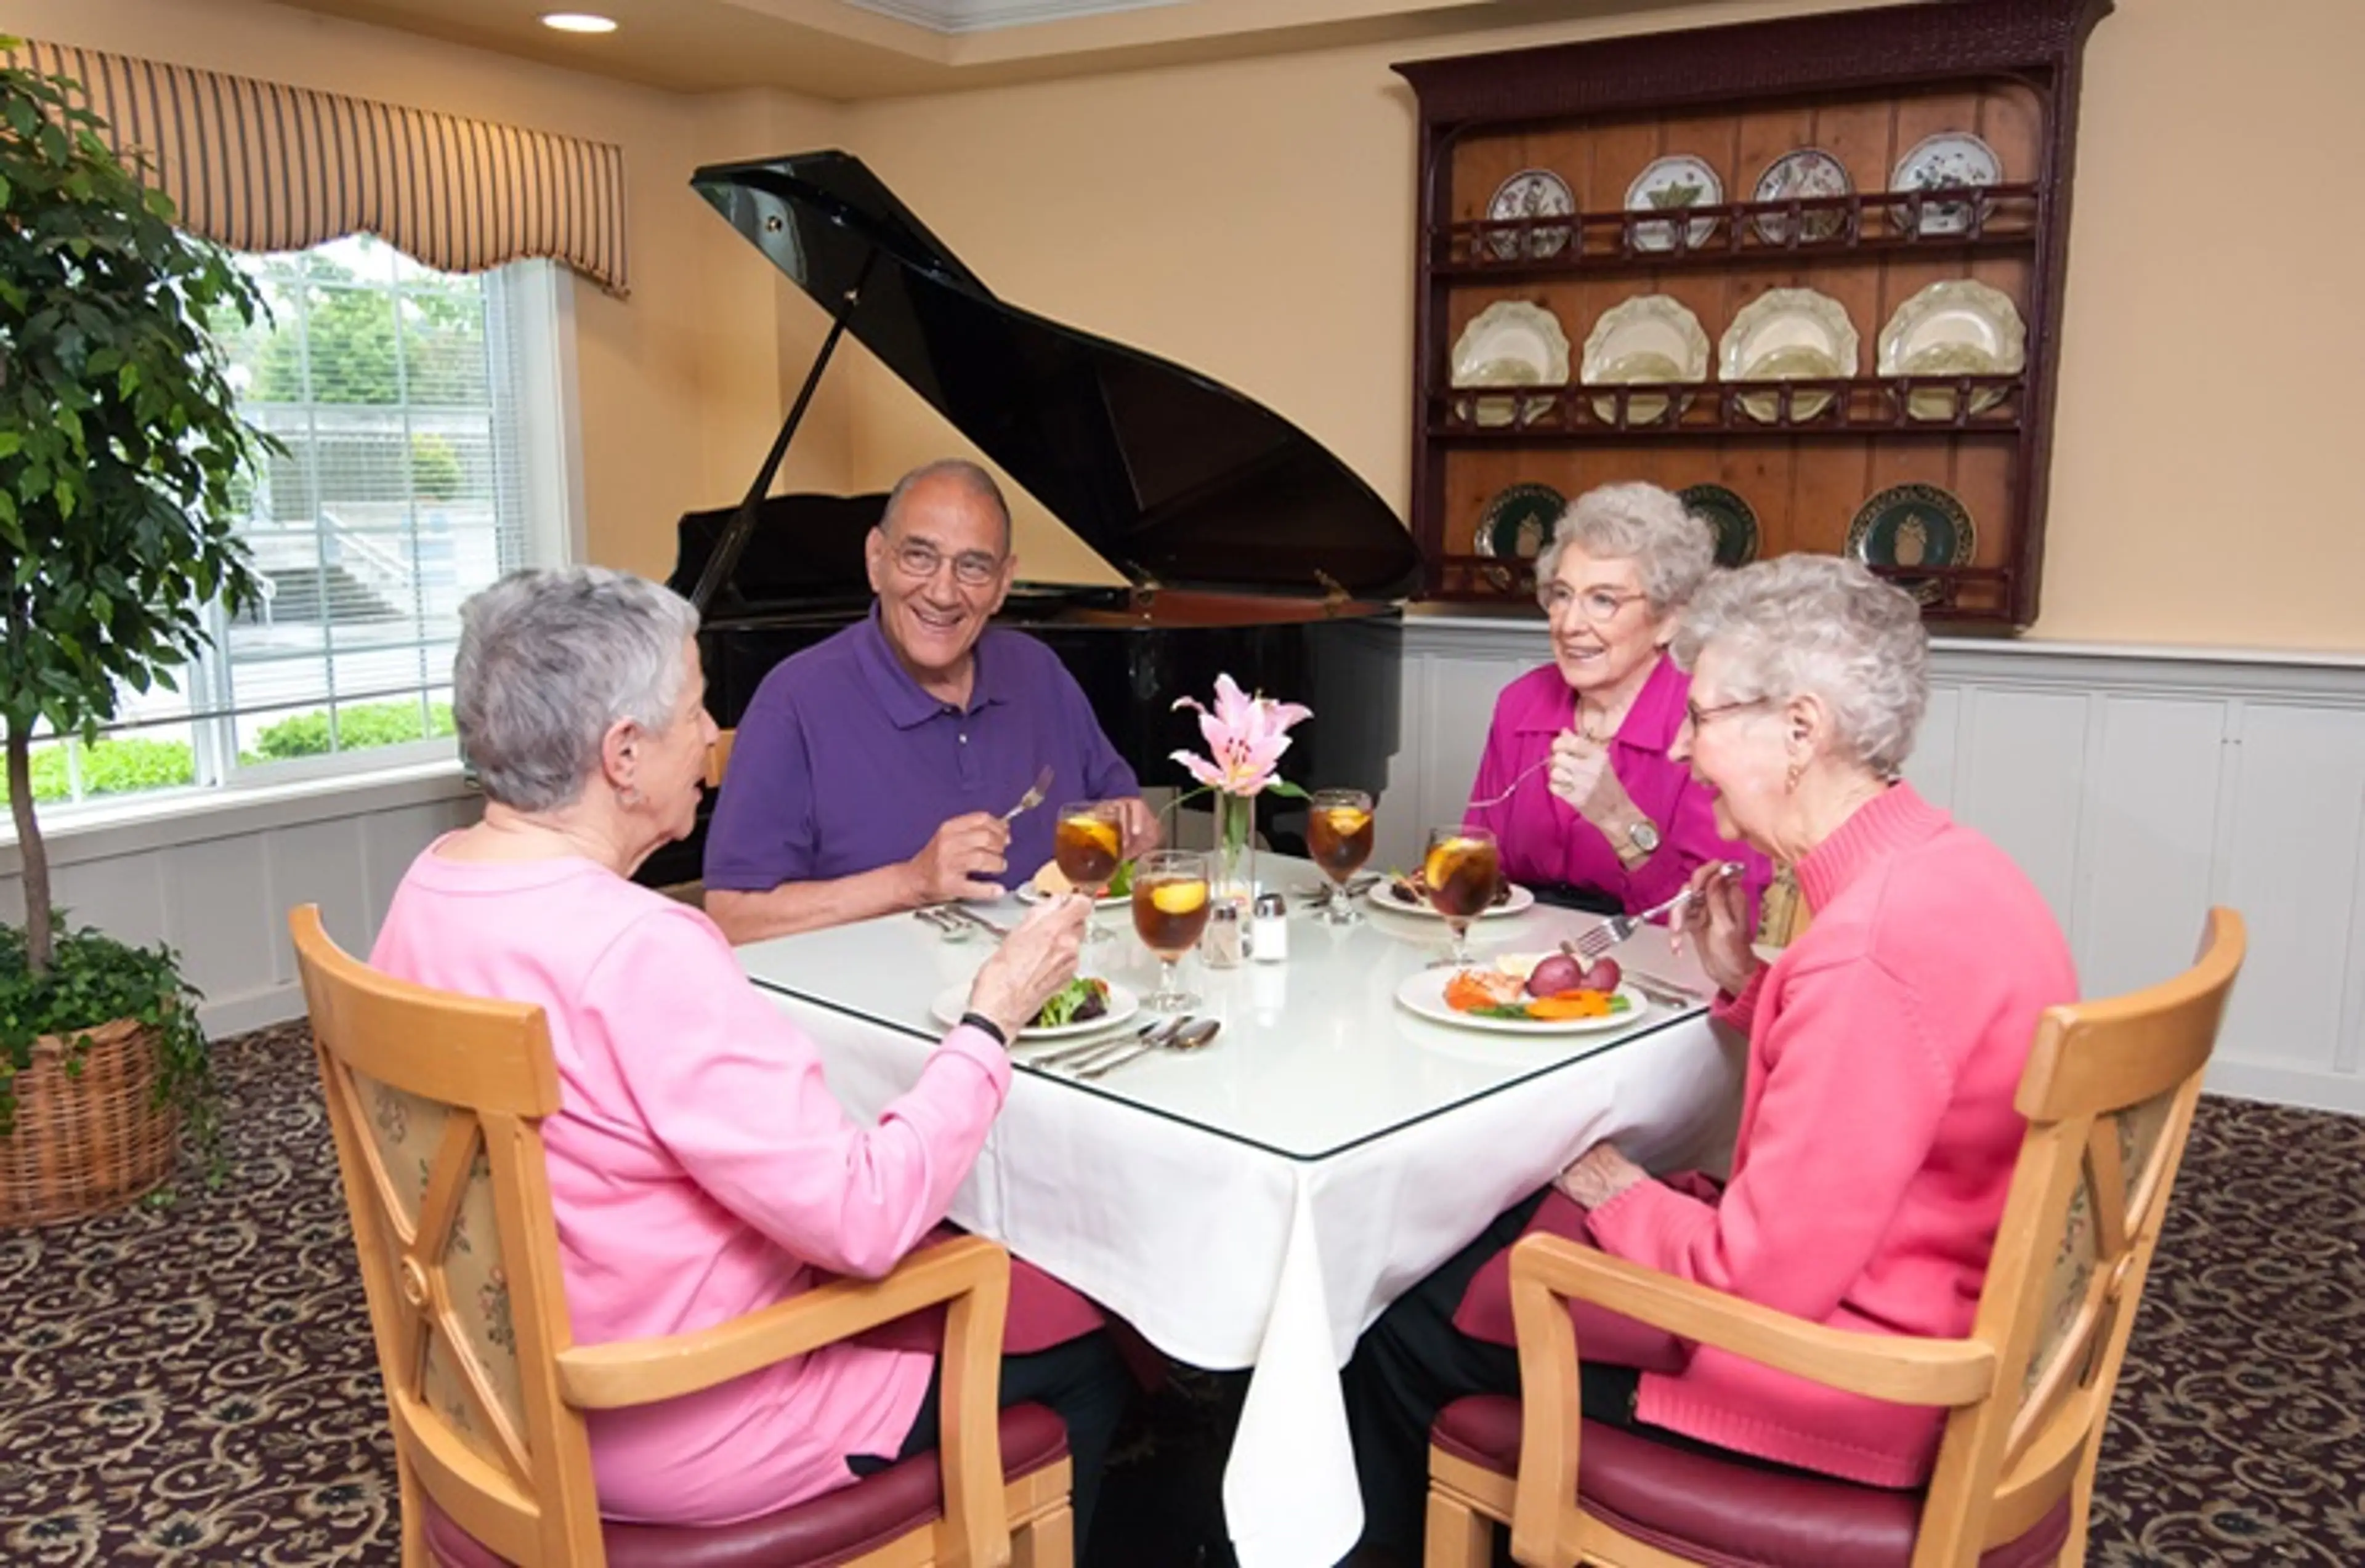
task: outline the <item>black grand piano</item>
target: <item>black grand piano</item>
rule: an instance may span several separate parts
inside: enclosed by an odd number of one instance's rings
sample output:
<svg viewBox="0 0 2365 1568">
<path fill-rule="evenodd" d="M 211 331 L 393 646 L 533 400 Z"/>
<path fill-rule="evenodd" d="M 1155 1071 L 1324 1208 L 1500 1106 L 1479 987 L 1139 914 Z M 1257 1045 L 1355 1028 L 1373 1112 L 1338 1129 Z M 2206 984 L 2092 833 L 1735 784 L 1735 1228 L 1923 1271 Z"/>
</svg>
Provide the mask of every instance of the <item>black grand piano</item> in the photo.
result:
<svg viewBox="0 0 2365 1568">
<path fill-rule="evenodd" d="M 1308 435 L 1254 401 L 1188 369 L 1001 302 L 855 156 L 824 151 L 700 169 L 692 185 L 831 317 L 834 325 L 764 464 L 739 507 L 683 516 L 672 586 L 700 606 L 709 707 L 721 725 L 734 726 L 773 665 L 864 615 L 869 601 L 861 548 L 886 497 L 768 496 L 779 463 L 841 337 L 853 335 L 1128 581 L 1125 588 L 1018 584 L 997 618 L 1048 643 L 1078 679 L 1112 742 L 1148 788 L 1187 782 L 1169 753 L 1199 744 L 1194 715 L 1171 711 L 1176 696 L 1208 697 L 1216 674 L 1312 707 L 1283 772 L 1306 786 L 1382 789 L 1397 739 L 1402 598 L 1419 577 L 1418 552 L 1397 518 L 1368 486 Z M 641 879 L 662 884 L 698 877 L 705 823 L 695 837 L 652 858 Z M 1273 799 L 1261 824 L 1278 845 L 1297 847 L 1303 815 Z"/>
</svg>

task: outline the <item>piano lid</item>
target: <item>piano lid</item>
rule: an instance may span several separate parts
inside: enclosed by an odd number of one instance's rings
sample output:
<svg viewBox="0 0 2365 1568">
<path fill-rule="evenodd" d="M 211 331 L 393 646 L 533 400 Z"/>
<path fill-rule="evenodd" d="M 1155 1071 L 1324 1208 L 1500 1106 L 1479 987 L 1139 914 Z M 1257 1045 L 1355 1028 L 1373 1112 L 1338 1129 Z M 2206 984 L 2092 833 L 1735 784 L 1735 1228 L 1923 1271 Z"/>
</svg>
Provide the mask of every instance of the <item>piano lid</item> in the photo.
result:
<svg viewBox="0 0 2365 1568">
<path fill-rule="evenodd" d="M 855 156 L 825 151 L 700 169 L 691 183 L 745 236 L 891 369 L 1102 556 L 1136 583 L 1319 597 L 1335 585 L 1360 598 L 1401 599 L 1418 581 L 1420 557 L 1407 530 L 1371 487 L 1311 437 L 1261 405 L 1192 370 L 1001 302 Z"/>
</svg>

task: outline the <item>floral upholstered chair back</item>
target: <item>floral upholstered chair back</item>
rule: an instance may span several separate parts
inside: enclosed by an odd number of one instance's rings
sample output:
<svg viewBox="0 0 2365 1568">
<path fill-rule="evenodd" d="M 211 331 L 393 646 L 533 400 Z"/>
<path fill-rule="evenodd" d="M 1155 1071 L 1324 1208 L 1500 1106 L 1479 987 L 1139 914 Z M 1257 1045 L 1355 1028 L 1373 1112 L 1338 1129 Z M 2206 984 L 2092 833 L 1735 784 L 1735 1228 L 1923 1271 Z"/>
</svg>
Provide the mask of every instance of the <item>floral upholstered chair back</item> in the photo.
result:
<svg viewBox="0 0 2365 1568">
<path fill-rule="evenodd" d="M 2073 1529 L 2079 1544 L 2103 1426 L 2225 1004 L 2245 952 L 2239 915 L 2213 910 L 2196 965 L 2169 981 L 2125 996 L 2049 1010 L 2042 1021 L 2016 1100 L 2030 1124 L 1973 1333 L 2001 1348 L 2005 1396 L 1956 1415 L 1940 1460 L 1933 1501 L 1945 1504 L 1951 1459 L 1958 1479 L 1985 1473 L 1967 1491 L 1990 1493 L 2009 1516 L 2016 1487 L 2049 1506 L 2065 1474 L 2075 1479 Z"/>
<path fill-rule="evenodd" d="M 398 1445 L 408 1538 L 420 1486 L 479 1540 L 515 1562 L 548 1561 L 567 1490 L 579 1484 L 583 1518 L 595 1518 L 582 1419 L 559 1399 L 554 1357 L 566 1347 L 565 1314 L 538 1121 L 558 1107 L 557 1078 L 540 1010 L 446 995 L 384 978 L 335 948 L 308 906 L 291 916 L 326 1095 Z"/>
</svg>

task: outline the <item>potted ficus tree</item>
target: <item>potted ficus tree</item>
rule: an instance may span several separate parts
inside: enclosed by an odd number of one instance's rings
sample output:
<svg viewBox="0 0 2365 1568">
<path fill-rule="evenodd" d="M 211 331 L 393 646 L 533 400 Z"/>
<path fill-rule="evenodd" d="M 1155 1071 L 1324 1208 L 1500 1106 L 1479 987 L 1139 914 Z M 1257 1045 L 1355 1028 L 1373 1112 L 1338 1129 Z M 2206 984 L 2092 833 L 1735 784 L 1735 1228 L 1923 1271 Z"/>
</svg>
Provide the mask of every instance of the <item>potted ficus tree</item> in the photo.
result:
<svg viewBox="0 0 2365 1568">
<path fill-rule="evenodd" d="M 234 526 L 236 494 L 265 441 L 241 419 L 208 320 L 254 319 L 258 297 L 227 252 L 175 230 L 172 205 L 112 152 L 71 82 L 0 61 L 0 725 L 5 725 L 6 784 L 21 863 L 24 927 L 0 926 L 0 1223 L 33 1223 L 117 1205 L 156 1187 L 171 1174 L 185 1129 L 210 1149 L 212 1112 L 207 1046 L 169 948 L 138 949 L 53 915 L 48 860 L 35 812 L 30 761 L 36 728 L 88 740 L 117 715 L 119 692 L 167 687 L 205 639 L 205 607 L 218 597 L 235 611 L 255 590 Z"/>
</svg>

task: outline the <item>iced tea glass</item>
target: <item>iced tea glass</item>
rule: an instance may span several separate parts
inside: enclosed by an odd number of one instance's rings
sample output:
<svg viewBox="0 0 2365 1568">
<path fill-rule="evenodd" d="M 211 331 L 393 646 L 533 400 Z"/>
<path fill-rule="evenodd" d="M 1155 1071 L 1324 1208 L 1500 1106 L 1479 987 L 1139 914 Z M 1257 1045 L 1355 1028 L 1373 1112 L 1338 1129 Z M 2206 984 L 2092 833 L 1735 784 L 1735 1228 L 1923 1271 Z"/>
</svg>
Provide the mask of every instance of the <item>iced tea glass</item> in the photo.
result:
<svg viewBox="0 0 2365 1568">
<path fill-rule="evenodd" d="M 1499 855 L 1495 834 L 1484 829 L 1458 826 L 1433 828 L 1429 834 L 1422 872 L 1429 903 L 1446 922 L 1452 935 L 1443 965 L 1463 966 L 1472 962 L 1467 942 L 1468 924 L 1493 903 L 1500 883 Z"/>
<path fill-rule="evenodd" d="M 1131 895 L 1135 927 L 1143 943 L 1162 963 L 1158 991 L 1144 1000 L 1143 1006 L 1158 1011 L 1178 1012 L 1194 1004 L 1198 998 L 1179 986 L 1178 963 L 1200 940 L 1209 918 L 1210 872 L 1207 856 L 1202 852 L 1168 850 L 1148 854 L 1137 863 Z"/>
<path fill-rule="evenodd" d="M 1310 857 L 1335 886 L 1321 917 L 1333 925 L 1350 925 L 1364 919 L 1347 891 L 1348 883 L 1369 859 L 1373 848 L 1373 803 L 1368 792 L 1351 790 L 1324 790 L 1314 794 L 1309 810 L 1307 841 Z"/>
<path fill-rule="evenodd" d="M 1082 801 L 1060 806 L 1055 830 L 1054 860 L 1061 873 L 1075 889 L 1095 902 L 1104 896 L 1121 862 L 1123 839 L 1122 807 L 1115 801 Z M 1086 941 L 1104 941 L 1109 934 L 1088 922 Z"/>
</svg>

